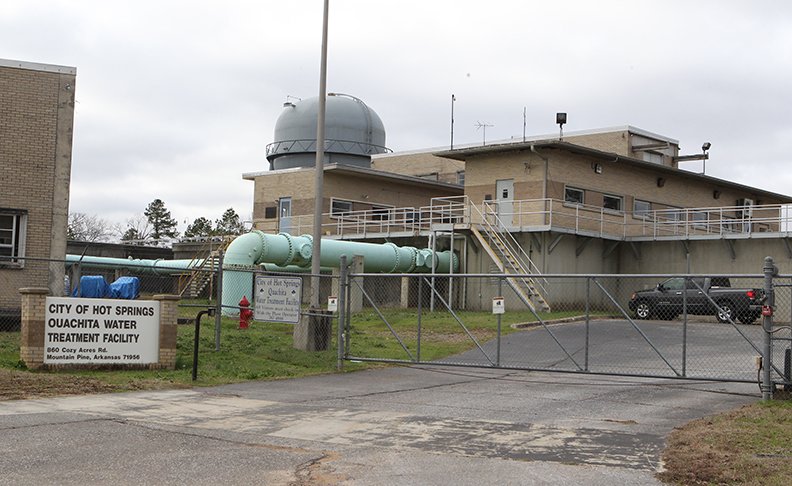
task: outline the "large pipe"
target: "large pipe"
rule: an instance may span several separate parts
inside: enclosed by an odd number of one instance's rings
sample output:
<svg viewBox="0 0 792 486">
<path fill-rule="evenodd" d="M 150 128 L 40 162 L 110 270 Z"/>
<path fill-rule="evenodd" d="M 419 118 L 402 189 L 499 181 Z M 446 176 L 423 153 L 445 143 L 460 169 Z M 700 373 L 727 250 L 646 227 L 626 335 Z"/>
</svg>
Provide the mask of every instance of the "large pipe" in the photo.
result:
<svg viewBox="0 0 792 486">
<path fill-rule="evenodd" d="M 294 236 L 284 233 L 273 235 L 254 230 L 235 239 L 228 247 L 224 259 L 223 290 L 223 305 L 225 309 L 231 309 L 236 306 L 243 296 L 251 297 L 253 292 L 253 277 L 248 270 L 263 262 L 269 262 L 281 266 L 297 265 L 301 269 L 311 265 L 312 249 L 312 237 L 308 235 Z M 432 272 L 433 250 L 408 247 L 400 247 L 392 243 L 378 244 L 327 239 L 321 239 L 322 251 L 320 257 L 320 266 L 337 268 L 342 255 L 363 257 L 364 271 L 372 273 L 399 273 Z M 434 252 L 435 268 L 437 272 L 449 272 L 452 264 L 457 270 L 458 260 L 452 251 Z"/>
<path fill-rule="evenodd" d="M 273 235 L 254 230 L 234 239 L 226 250 L 223 260 L 223 277 L 222 282 L 223 300 L 222 305 L 231 312 L 244 295 L 252 301 L 253 279 L 250 270 L 263 266 L 266 270 L 293 273 L 311 271 L 314 239 L 309 235 L 295 236 L 283 233 Z M 431 272 L 433 265 L 437 273 L 446 273 L 458 270 L 458 257 L 451 251 L 434 252 L 430 249 L 419 249 L 412 247 L 400 247 L 392 243 L 378 244 L 327 239 L 322 239 L 321 246 L 320 264 L 322 268 L 338 268 L 341 256 L 362 256 L 364 260 L 364 271 L 371 273 L 408 273 Z M 85 267 L 104 268 L 133 268 L 139 271 L 161 274 L 171 274 L 189 271 L 202 265 L 202 259 L 164 260 L 160 259 L 152 260 L 66 255 L 67 266 L 78 264 Z"/>
</svg>

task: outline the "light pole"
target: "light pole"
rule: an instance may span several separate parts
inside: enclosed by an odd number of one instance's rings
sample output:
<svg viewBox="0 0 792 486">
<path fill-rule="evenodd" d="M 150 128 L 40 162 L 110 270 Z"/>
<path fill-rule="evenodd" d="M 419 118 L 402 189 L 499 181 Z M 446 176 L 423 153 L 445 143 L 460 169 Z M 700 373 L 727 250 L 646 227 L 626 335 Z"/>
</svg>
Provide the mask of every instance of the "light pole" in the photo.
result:
<svg viewBox="0 0 792 486">
<path fill-rule="evenodd" d="M 315 203 L 313 229 L 311 277 L 311 309 L 320 309 L 320 279 L 321 267 L 320 263 L 321 249 L 323 198 L 323 171 L 325 136 L 326 89 L 327 67 L 328 20 L 329 0 L 324 0 L 323 23 L 321 54 L 319 101 L 317 121 L 315 170 Z"/>
<path fill-rule="evenodd" d="M 451 96 L 451 134 L 450 149 L 453 150 L 454 126 L 454 104 L 456 100 L 455 96 L 453 93 Z"/>
</svg>

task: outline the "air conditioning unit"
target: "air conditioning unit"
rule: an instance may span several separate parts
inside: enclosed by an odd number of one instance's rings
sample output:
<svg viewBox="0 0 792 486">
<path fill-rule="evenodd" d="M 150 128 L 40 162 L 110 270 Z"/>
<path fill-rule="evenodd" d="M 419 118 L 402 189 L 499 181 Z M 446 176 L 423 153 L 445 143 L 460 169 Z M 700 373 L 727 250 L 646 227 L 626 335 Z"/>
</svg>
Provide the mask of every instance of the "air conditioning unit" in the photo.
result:
<svg viewBox="0 0 792 486">
<path fill-rule="evenodd" d="M 753 199 L 747 198 L 743 198 L 741 199 L 737 199 L 736 204 L 736 206 L 740 206 L 744 207 L 753 206 L 755 203 Z"/>
</svg>

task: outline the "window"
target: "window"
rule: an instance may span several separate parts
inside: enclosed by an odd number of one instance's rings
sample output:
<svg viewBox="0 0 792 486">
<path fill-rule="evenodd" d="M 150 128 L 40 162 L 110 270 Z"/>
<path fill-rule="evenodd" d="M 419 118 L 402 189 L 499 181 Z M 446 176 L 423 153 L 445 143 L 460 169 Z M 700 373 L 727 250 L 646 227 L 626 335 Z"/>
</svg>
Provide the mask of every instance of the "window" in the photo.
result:
<svg viewBox="0 0 792 486">
<path fill-rule="evenodd" d="M 389 214 L 390 208 L 388 207 L 376 206 L 372 206 L 372 219 L 376 221 L 387 221 L 389 218 Z"/>
<path fill-rule="evenodd" d="M 651 202 L 635 199 L 633 207 L 633 215 L 635 218 L 646 219 L 651 219 Z"/>
<path fill-rule="evenodd" d="M 584 204 L 584 190 L 572 187 L 565 187 L 564 201 L 567 203 L 578 204 Z"/>
<path fill-rule="evenodd" d="M 351 212 L 352 210 L 353 204 L 351 201 L 347 201 L 338 199 L 332 199 L 331 204 L 331 216 L 342 216 Z"/>
<path fill-rule="evenodd" d="M 466 184 L 465 183 L 465 171 L 463 170 L 459 171 L 458 170 L 456 174 L 457 176 L 457 184 L 462 185 Z"/>
<path fill-rule="evenodd" d="M 24 257 L 24 249 L 27 214 L 23 211 L 13 211 L 0 210 L 0 265 L 5 265 L 22 266 L 19 257 Z"/>
<path fill-rule="evenodd" d="M 706 229 L 708 220 L 708 213 L 705 211 L 694 211 L 690 213 L 690 218 L 693 223 L 693 227 L 701 229 Z"/>
<path fill-rule="evenodd" d="M 268 206 L 270 207 L 265 207 L 265 216 L 264 214 L 265 219 L 275 219 L 277 216 L 277 207 L 273 206 Z"/>
<path fill-rule="evenodd" d="M 622 211 L 622 197 L 618 196 L 604 194 L 603 197 L 603 208 L 616 211 Z"/>
</svg>

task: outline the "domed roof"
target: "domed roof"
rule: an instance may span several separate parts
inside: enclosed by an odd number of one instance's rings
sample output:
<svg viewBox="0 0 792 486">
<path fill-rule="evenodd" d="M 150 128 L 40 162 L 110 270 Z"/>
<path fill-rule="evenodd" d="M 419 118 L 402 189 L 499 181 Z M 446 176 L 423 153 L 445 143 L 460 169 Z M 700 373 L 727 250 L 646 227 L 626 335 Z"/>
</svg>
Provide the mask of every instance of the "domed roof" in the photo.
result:
<svg viewBox="0 0 792 486">
<path fill-rule="evenodd" d="M 326 100 L 325 129 L 325 144 L 326 162 L 338 162 L 361 166 L 370 166 L 370 155 L 389 151 L 385 146 L 386 136 L 384 126 L 378 115 L 361 100 L 352 96 L 340 94 L 329 94 Z M 312 167 L 315 163 L 317 118 L 319 106 L 319 97 L 314 97 L 294 103 L 284 103 L 284 109 L 276 123 L 273 143 L 267 146 L 267 157 L 273 169 L 296 167 Z"/>
</svg>

